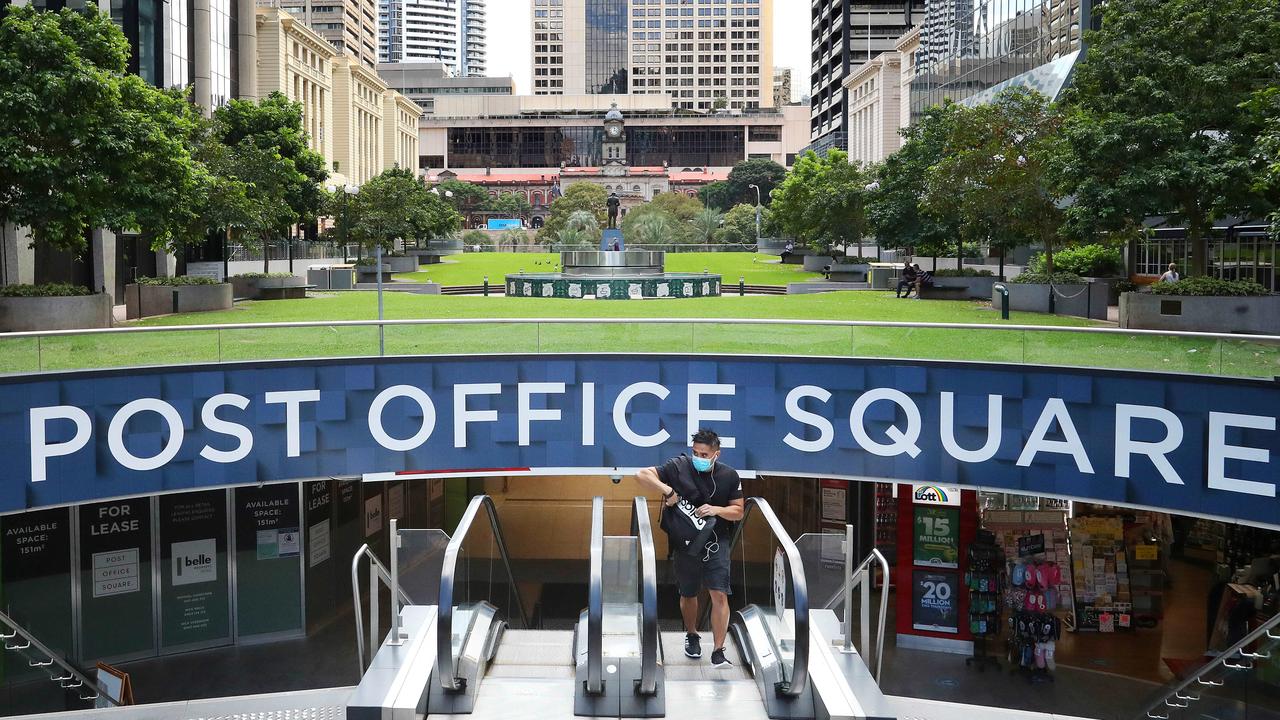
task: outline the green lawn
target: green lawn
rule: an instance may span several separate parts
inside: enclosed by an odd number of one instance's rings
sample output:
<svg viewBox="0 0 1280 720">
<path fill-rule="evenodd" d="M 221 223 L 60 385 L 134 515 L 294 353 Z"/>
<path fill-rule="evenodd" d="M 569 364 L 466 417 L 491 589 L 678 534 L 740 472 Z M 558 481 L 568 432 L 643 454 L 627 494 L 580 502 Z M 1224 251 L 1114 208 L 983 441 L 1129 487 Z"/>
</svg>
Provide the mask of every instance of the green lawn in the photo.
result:
<svg viewBox="0 0 1280 720">
<path fill-rule="evenodd" d="M 1141 336 L 968 329 L 963 324 L 1000 323 L 998 315 L 979 301 L 899 300 L 880 290 L 796 296 L 754 296 L 679 300 L 607 301 L 430 296 L 385 293 L 386 318 L 487 318 L 495 321 L 476 325 L 393 327 L 386 331 L 387 354 L 540 352 L 692 352 L 922 358 L 1146 369 L 1179 372 L 1269 377 L 1280 374 L 1280 348 L 1247 341 L 1192 340 Z M 159 364 L 201 363 L 234 360 L 371 355 L 377 352 L 377 328 L 313 328 L 208 330 L 21 340 L 0 340 L 0 372 Z M 230 311 L 151 318 L 136 324 L 148 326 L 368 319 L 376 318 L 376 294 L 362 293 L 318 293 L 304 300 L 242 302 Z M 873 320 L 955 323 L 956 329 L 911 328 L 697 325 L 679 322 L 679 318 L 731 318 Z M 1014 312 L 1011 324 L 1088 326 L 1082 319 Z M 664 324 L 555 324 L 555 318 L 639 318 L 672 318 Z M 526 325 L 502 323 L 503 318 L 548 318 L 544 323 Z"/>
<path fill-rule="evenodd" d="M 436 265 L 423 265 L 419 272 L 395 275 L 398 280 L 417 282 L 433 281 L 447 286 L 460 285 L 479 285 L 487 275 L 491 284 L 502 284 L 505 275 L 523 270 L 527 272 L 554 272 L 559 270 L 559 253 L 509 253 L 489 252 L 448 256 L 443 263 Z M 820 278 L 820 274 L 804 272 L 799 265 L 782 265 L 777 256 L 749 253 L 666 253 L 666 270 L 673 272 L 700 272 L 705 269 L 723 276 L 724 283 L 731 285 L 737 284 L 739 277 L 745 277 L 746 284 L 783 286 L 788 283 Z"/>
</svg>

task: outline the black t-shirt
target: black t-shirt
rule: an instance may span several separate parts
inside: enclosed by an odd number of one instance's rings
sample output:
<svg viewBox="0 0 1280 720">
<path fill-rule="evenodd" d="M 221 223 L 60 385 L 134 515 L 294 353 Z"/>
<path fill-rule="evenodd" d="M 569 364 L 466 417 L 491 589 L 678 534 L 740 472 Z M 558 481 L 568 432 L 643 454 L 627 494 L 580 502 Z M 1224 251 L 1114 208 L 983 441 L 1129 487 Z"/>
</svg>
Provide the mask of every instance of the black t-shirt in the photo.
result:
<svg viewBox="0 0 1280 720">
<path fill-rule="evenodd" d="M 718 460 L 714 463 L 711 472 L 699 473 L 692 466 L 689 456 L 681 455 L 670 459 L 657 468 L 658 476 L 663 483 L 673 488 L 680 497 L 698 506 L 705 504 L 723 507 L 729 505 L 731 501 L 743 498 L 741 483 L 738 473 L 731 467 Z M 717 517 L 717 526 L 731 531 L 735 524 Z"/>
</svg>

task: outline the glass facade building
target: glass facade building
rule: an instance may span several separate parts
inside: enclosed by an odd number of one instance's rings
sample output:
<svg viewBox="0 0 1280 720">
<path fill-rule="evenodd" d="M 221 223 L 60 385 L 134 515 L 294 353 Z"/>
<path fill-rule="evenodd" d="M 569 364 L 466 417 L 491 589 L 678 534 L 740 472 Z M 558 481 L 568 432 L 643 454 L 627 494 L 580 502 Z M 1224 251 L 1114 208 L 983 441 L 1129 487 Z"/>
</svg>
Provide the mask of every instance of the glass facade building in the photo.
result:
<svg viewBox="0 0 1280 720">
<path fill-rule="evenodd" d="M 603 130 L 599 127 L 490 127 L 450 128 L 448 132 L 449 165 L 453 168 L 521 168 L 571 166 L 598 166 L 602 164 L 601 149 Z M 637 166 L 661 166 L 665 162 L 671 167 L 730 167 L 744 159 L 746 127 L 679 127 L 630 125 L 627 129 L 627 153 L 630 164 Z"/>
<path fill-rule="evenodd" d="M 949 99 L 958 102 L 973 98 L 1008 84 L 1026 84 L 1051 94 L 1062 87 L 1080 45 L 1080 23 L 1088 21 L 1089 0 L 939 0 L 930 2 L 916 60 L 917 72 L 911 84 L 911 114 L 913 123 L 925 109 Z"/>
<path fill-rule="evenodd" d="M 626 94 L 628 90 L 628 3 L 624 0 L 586 0 L 586 36 L 585 40 L 586 60 L 586 90 L 592 94 Z"/>
</svg>

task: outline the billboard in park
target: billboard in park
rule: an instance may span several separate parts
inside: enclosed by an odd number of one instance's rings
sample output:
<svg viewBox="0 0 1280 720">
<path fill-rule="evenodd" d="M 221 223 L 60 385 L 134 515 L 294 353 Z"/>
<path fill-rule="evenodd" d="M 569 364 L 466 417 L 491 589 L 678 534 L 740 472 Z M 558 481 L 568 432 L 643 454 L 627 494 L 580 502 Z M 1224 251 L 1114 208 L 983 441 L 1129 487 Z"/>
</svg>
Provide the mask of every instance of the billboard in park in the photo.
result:
<svg viewBox="0 0 1280 720">
<path fill-rule="evenodd" d="M 498 231 L 514 229 L 522 229 L 524 226 L 522 219 L 511 219 L 489 218 L 487 221 L 487 230 Z"/>
<path fill-rule="evenodd" d="M 613 355 L 539 355 L 289 361 L 0 377 L 0 512 L 166 491 L 369 473 L 554 469 L 566 473 L 645 467 L 687 450 L 693 430 L 709 426 L 722 436 L 725 463 L 764 474 L 900 481 L 950 487 L 977 487 L 1157 508 L 1280 527 L 1277 415 L 1280 411 L 1280 382 L 1053 367 L 850 359 Z"/>
</svg>

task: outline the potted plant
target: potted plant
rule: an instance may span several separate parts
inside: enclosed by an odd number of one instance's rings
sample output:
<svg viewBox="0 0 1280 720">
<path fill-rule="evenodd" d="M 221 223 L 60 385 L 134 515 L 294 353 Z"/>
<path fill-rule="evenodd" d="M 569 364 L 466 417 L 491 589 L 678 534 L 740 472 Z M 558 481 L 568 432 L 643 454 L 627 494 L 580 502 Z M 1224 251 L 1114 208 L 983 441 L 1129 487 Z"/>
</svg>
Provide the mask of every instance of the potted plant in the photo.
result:
<svg viewBox="0 0 1280 720">
<path fill-rule="evenodd" d="M 1252 281 L 1236 281 L 1200 276 L 1173 282 L 1156 282 L 1146 293 L 1126 292 L 1120 295 L 1120 328 L 1280 335 L 1280 295 L 1271 294 L 1266 288 Z"/>
<path fill-rule="evenodd" d="M 1095 243 L 1063 248 L 1055 253 L 1053 259 L 1054 271 L 1067 273 L 1081 277 L 1087 282 L 1103 284 L 1106 288 L 1108 304 L 1116 304 L 1119 300 L 1118 283 L 1128 279 L 1125 275 L 1123 257 L 1119 249 Z M 1045 273 L 1046 263 L 1043 255 L 1038 255 L 1031 260 L 1029 268 L 1033 273 Z"/>
<path fill-rule="evenodd" d="M 102 293 L 94 293 L 87 287 L 61 283 L 50 283 L 41 285 L 19 284 L 0 286 L 0 332 L 12 332 L 110 327 L 112 319 L 111 297 Z"/>
<path fill-rule="evenodd" d="M 179 277 L 139 278 L 137 282 L 126 286 L 126 315 L 128 319 L 183 312 L 213 311 L 231 309 L 233 302 L 233 285 L 229 282 L 221 282 L 213 278 L 196 276 L 177 276 Z"/>
</svg>

